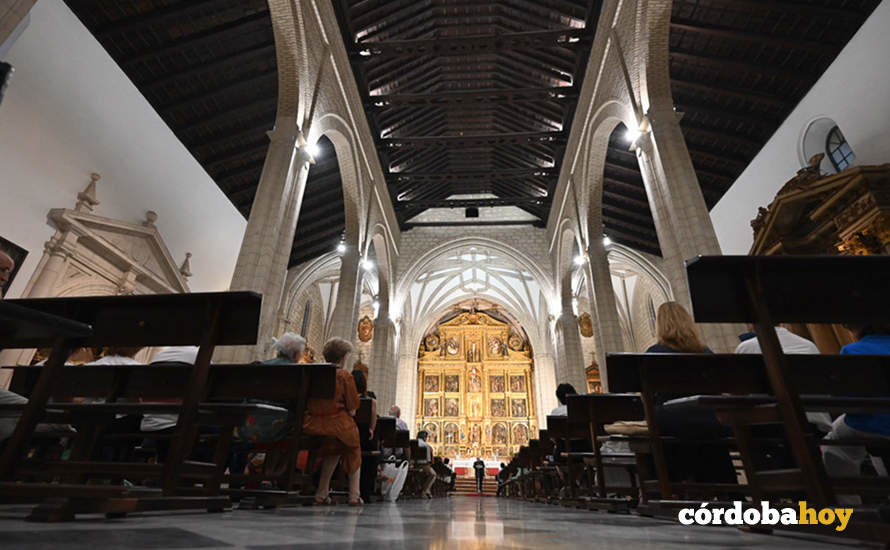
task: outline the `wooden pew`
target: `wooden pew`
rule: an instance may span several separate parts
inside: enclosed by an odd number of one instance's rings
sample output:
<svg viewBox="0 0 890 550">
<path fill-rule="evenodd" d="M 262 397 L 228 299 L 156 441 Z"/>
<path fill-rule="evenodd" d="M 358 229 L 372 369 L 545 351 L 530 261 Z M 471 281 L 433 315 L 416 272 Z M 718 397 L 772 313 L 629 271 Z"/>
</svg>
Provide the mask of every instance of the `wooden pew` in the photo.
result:
<svg viewBox="0 0 890 550">
<path fill-rule="evenodd" d="M 67 335 L 49 337 L 26 330 L 5 331 L 0 337 L 0 349 L 51 347 L 52 351 L 36 383 L 15 430 L 0 456 L 0 497 L 23 498 L 51 497 L 32 513 L 32 519 L 70 519 L 75 513 L 86 512 L 124 513 L 141 509 L 156 509 L 170 507 L 198 507 L 219 511 L 228 506 L 228 499 L 219 495 L 210 484 L 206 493 L 198 497 L 181 495 L 178 491 L 186 462 L 196 438 L 211 356 L 216 345 L 249 345 L 255 343 L 261 302 L 261 296 L 249 292 L 167 295 L 58 298 L 10 300 L 3 303 L 92 326 L 92 333 L 75 337 Z M 120 485 L 96 487 L 77 484 L 13 483 L 39 418 L 43 415 L 60 371 L 71 368 L 64 365 L 70 350 L 81 346 L 100 347 L 109 345 L 125 346 L 200 345 L 199 355 L 179 396 L 184 401 L 177 411 L 179 419 L 168 457 L 162 468 L 161 481 L 162 491 L 134 490 Z M 81 405 L 72 409 L 84 416 L 92 410 L 103 416 L 114 404 Z M 78 447 L 78 458 L 87 458 L 90 444 Z M 122 412 L 133 411 L 133 404 L 119 404 Z M 83 442 L 90 434 L 81 434 L 79 438 Z M 122 467 L 120 477 L 126 477 Z"/>
<path fill-rule="evenodd" d="M 283 442 L 288 446 L 287 461 L 294 464 L 302 435 L 302 420 L 308 398 L 331 398 L 334 393 L 336 367 L 331 365 L 277 364 L 239 365 L 217 364 L 209 368 L 205 400 L 201 404 L 201 424 L 219 426 L 218 458 L 204 476 L 218 487 L 221 481 L 273 481 L 275 488 L 271 490 L 222 490 L 224 494 L 234 495 L 238 500 L 249 496 L 259 507 L 306 500 L 295 493 L 297 480 L 293 467 L 279 476 L 233 474 L 221 479 L 229 449 L 232 428 L 241 425 L 246 413 L 275 410 L 269 405 L 243 403 L 245 399 L 279 402 L 293 401 L 296 414 L 292 431 Z M 150 402 L 180 398 L 182 388 L 188 383 L 191 368 L 177 364 L 133 365 L 89 365 L 60 370 L 52 397 L 57 403 L 48 405 L 48 410 L 66 411 L 77 417 L 85 407 L 95 418 L 98 407 L 63 403 L 75 398 L 102 398 L 109 401 L 101 411 L 102 421 L 109 423 L 122 408 L 152 413 L 177 413 L 179 404 Z M 40 367 L 15 367 L 11 390 L 22 395 L 30 395 L 41 375 Z M 117 434 L 115 440 L 170 439 L 171 435 L 148 432 Z M 50 464 L 31 465 L 29 472 L 37 468 L 51 478 L 70 468 L 70 463 Z M 137 466 L 125 466 L 140 474 L 139 479 L 156 478 L 162 470 L 161 465 L 147 464 L 137 470 Z M 109 462 L 91 463 L 87 469 L 92 476 L 120 470 L 121 466 Z M 113 403 L 117 400 L 131 401 L 141 398 L 145 403 Z M 197 475 L 201 469 L 193 467 L 185 475 Z"/>
<path fill-rule="evenodd" d="M 587 475 L 583 460 L 590 445 L 587 423 L 573 422 L 566 416 L 547 416 L 548 435 L 557 444 L 553 456 L 557 467 L 562 466 L 565 470 L 553 470 L 562 472 L 564 479 L 564 484 L 561 476 L 553 477 L 552 481 L 561 481 L 547 486 L 554 487 L 563 486 L 565 495 L 558 499 L 564 504 L 570 506 L 576 506 L 580 505 L 578 487 L 576 483 L 583 480 L 585 484 L 583 491 L 586 496 L 592 496 L 593 479 Z M 555 494 L 548 497 L 558 498 Z"/>
<path fill-rule="evenodd" d="M 567 396 L 567 404 L 568 420 L 570 424 L 586 425 L 592 445 L 592 452 L 583 454 L 584 463 L 590 471 L 589 476 L 595 480 L 594 492 L 585 500 L 590 508 L 602 509 L 610 511 L 627 510 L 636 503 L 638 491 L 636 484 L 637 457 L 632 453 L 602 453 L 601 448 L 604 442 L 609 440 L 609 435 L 605 430 L 605 426 L 619 421 L 639 421 L 645 418 L 642 402 L 637 395 L 610 393 L 608 394 L 584 394 Z M 606 468 L 622 470 L 628 474 L 630 487 L 606 486 Z M 610 498 L 610 494 L 620 495 Z"/>
<path fill-rule="evenodd" d="M 694 314 L 698 322 L 752 322 L 763 351 L 764 372 L 776 401 L 767 405 L 753 401 L 723 414 L 725 419 L 740 425 L 778 421 L 783 425 L 796 468 L 781 471 L 755 472 L 754 481 L 759 485 L 784 485 L 790 490 L 801 486 L 809 504 L 819 507 L 834 504 L 836 492 L 847 493 L 855 483 L 847 479 L 829 479 L 823 465 L 816 437 L 808 427 L 804 412 L 809 405 L 842 411 L 843 406 L 873 413 L 884 413 L 889 392 L 885 369 L 866 366 L 869 358 L 837 357 L 828 369 L 836 377 L 830 389 L 834 395 L 817 404 L 805 394 L 815 377 L 813 372 L 796 374 L 797 357 L 783 354 L 774 326 L 779 323 L 886 323 L 890 309 L 890 258 L 885 256 L 826 257 L 786 256 L 750 257 L 700 257 L 686 263 Z M 842 535 L 885 542 L 890 539 L 890 524 L 860 508 Z M 880 482 L 871 479 L 858 482 L 861 491 Z M 876 363 L 886 361 L 886 357 L 871 359 Z M 850 394 L 867 397 L 851 400 Z M 839 534 L 829 529 L 827 534 Z"/>
</svg>

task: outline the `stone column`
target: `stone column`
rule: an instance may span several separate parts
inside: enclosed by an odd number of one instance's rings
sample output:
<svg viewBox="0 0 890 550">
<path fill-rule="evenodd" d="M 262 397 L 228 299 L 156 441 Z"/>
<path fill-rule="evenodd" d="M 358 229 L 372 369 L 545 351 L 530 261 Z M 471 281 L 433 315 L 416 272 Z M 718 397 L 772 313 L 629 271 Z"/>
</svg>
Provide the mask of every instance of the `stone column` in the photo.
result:
<svg viewBox="0 0 890 550">
<path fill-rule="evenodd" d="M 388 309 L 381 303 L 374 325 L 374 330 L 369 368 L 370 372 L 369 387 L 377 394 L 378 411 L 387 411 L 394 404 L 395 398 L 394 384 L 395 380 L 394 372 L 396 368 L 394 344 L 395 328 L 393 321 L 389 317 Z"/>
<path fill-rule="evenodd" d="M 536 411 L 538 418 L 538 426 L 542 429 L 546 427 L 546 418 L 550 411 L 558 405 L 555 395 L 556 383 L 554 354 L 548 351 L 534 353 L 534 367 L 536 375 L 534 378 L 534 394 L 537 406 Z"/>
<path fill-rule="evenodd" d="M 603 382 L 605 388 L 606 353 L 624 351 L 624 345 L 622 333 L 606 250 L 601 237 L 598 232 L 592 234 L 588 250 L 589 269 L 587 273 L 590 275 L 588 289 L 592 294 L 591 300 L 595 309 L 594 333 L 596 345 L 596 360 L 600 367 Z"/>
<path fill-rule="evenodd" d="M 361 256 L 358 245 L 354 243 L 347 243 L 347 248 L 341 257 L 341 267 L 336 299 L 329 332 L 329 337 L 339 337 L 352 342 L 356 341 L 359 308 L 360 304 L 362 279 Z"/>
<path fill-rule="evenodd" d="M 556 383 L 571 383 L 578 392 L 584 392 L 586 388 L 585 361 L 584 361 L 579 327 L 577 319 L 572 309 L 571 302 L 568 306 L 564 305 L 563 310 L 556 323 L 556 329 L 558 352 L 556 371 L 557 378 Z"/>
<path fill-rule="evenodd" d="M 311 158 L 299 146 L 301 134 L 293 118 L 276 120 L 275 129 L 269 132 L 270 143 L 231 283 L 230 290 L 252 290 L 263 294 L 263 301 L 257 345 L 220 348 L 213 359 L 217 362 L 247 362 L 264 359 L 277 326 L 277 315 L 284 288 L 286 273 Z"/>
<path fill-rule="evenodd" d="M 670 281 L 675 300 L 692 311 L 684 261 L 699 255 L 717 255 L 721 253 L 711 220 L 679 123 L 678 116 L 669 102 L 660 101 L 652 105 L 647 115 L 651 131 L 643 135 L 638 141 L 636 150 L 661 248 L 666 275 Z M 707 343 L 716 351 L 732 351 L 736 342 L 736 326 L 704 324 L 699 327 Z"/>
<path fill-rule="evenodd" d="M 399 406 L 401 410 L 401 418 L 408 424 L 410 431 L 414 432 L 414 422 L 417 405 L 418 386 L 417 381 L 417 349 L 411 349 L 411 338 L 407 337 L 404 326 L 402 326 L 402 337 L 400 341 L 395 389 L 395 400 L 394 404 Z"/>
</svg>

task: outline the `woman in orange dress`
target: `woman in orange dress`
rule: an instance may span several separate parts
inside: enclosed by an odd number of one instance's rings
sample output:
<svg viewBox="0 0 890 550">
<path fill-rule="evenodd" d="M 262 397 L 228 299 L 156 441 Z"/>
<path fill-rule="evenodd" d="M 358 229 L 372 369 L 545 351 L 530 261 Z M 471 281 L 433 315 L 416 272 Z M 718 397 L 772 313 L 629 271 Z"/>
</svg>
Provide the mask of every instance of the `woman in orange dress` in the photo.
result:
<svg viewBox="0 0 890 550">
<path fill-rule="evenodd" d="M 322 462 L 319 482 L 315 497 L 316 504 L 330 504 L 329 494 L 331 477 L 341 457 L 349 482 L 349 505 L 358 506 L 362 504 L 360 496 L 360 481 L 361 449 L 358 429 L 353 417 L 360 404 L 359 396 L 352 375 L 344 370 L 347 358 L 353 349 L 351 344 L 344 339 L 334 338 L 326 343 L 323 350 L 325 361 L 339 367 L 336 373 L 336 387 L 333 399 L 310 399 L 308 403 L 308 413 L 304 422 L 304 433 L 327 436 L 319 451 Z"/>
</svg>

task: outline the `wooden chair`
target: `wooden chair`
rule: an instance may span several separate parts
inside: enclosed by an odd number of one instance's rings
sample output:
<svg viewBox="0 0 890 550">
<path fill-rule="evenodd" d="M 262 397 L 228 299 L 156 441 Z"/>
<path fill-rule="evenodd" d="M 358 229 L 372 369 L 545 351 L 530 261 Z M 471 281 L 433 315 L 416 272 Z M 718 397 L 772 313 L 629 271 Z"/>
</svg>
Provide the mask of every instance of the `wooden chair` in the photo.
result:
<svg viewBox="0 0 890 550">
<path fill-rule="evenodd" d="M 17 307 L 91 326 L 90 334 L 49 333 L 31 330 L 28 320 L 19 326 L 9 320 L 0 338 L 0 348 L 52 347 L 52 351 L 33 388 L 14 432 L 7 442 L 0 459 L 0 497 L 33 499 L 44 497 L 49 498 L 31 514 L 31 519 L 71 519 L 75 513 L 100 512 L 115 514 L 151 509 L 197 507 L 216 511 L 228 507 L 229 499 L 215 493 L 211 483 L 202 496 L 184 496 L 178 491 L 196 436 L 201 417 L 208 409 L 203 406 L 211 356 L 216 345 L 247 345 L 255 343 L 261 302 L 261 296 L 250 292 L 167 295 L 29 299 L 4 301 L 5 312 Z M 74 483 L 16 483 L 16 471 L 23 463 L 25 451 L 63 370 L 80 368 L 64 366 L 69 351 L 79 346 L 112 346 L 200 345 L 198 357 L 178 395 L 183 401 L 176 411 L 179 418 L 168 456 L 160 474 L 162 490 L 134 489 L 119 485 L 99 486 Z M 86 417 L 147 410 L 138 403 L 105 403 L 101 404 L 68 404 L 67 409 L 87 425 Z M 88 462 L 92 429 L 77 438 L 83 443 L 75 448 L 76 454 L 69 468 L 82 471 L 82 462 Z M 120 477 L 128 477 L 127 466 L 121 465 Z M 65 476 L 76 479 L 81 473 L 72 470 Z"/>
</svg>

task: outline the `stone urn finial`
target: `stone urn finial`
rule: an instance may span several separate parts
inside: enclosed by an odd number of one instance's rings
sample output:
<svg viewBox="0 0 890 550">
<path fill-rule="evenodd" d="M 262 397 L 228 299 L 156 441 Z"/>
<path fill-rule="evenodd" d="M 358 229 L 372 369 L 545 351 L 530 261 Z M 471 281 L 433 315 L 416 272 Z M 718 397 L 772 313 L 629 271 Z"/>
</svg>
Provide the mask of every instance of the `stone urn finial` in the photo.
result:
<svg viewBox="0 0 890 550">
<path fill-rule="evenodd" d="M 158 214 L 152 210 L 148 210 L 145 215 L 146 220 L 142 222 L 142 225 L 148 227 L 154 227 L 156 222 L 158 218 Z"/>
<path fill-rule="evenodd" d="M 192 276 L 190 268 L 190 259 L 193 253 L 187 252 L 184 260 L 180 267 L 179 271 L 182 276 L 186 278 Z"/>
<path fill-rule="evenodd" d="M 77 202 L 74 210 L 82 212 L 86 211 L 88 212 L 93 211 L 94 207 L 101 203 L 96 197 L 96 183 L 101 179 L 101 175 L 97 173 L 91 173 L 90 178 L 90 182 L 86 188 L 77 194 Z"/>
</svg>

